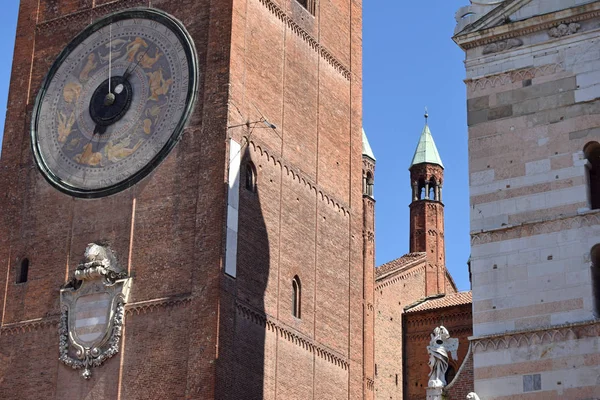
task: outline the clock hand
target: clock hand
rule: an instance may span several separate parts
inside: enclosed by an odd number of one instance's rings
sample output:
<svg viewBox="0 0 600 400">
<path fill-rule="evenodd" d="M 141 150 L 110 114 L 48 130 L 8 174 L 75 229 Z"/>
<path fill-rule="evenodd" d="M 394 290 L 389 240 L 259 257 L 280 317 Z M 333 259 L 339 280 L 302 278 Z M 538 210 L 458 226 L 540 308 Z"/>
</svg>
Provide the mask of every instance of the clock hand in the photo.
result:
<svg viewBox="0 0 600 400">
<path fill-rule="evenodd" d="M 109 75 L 108 80 L 109 78 L 108 92 L 109 96 L 112 92 L 111 83 L 112 63 L 112 24 L 110 24 L 109 27 Z"/>
<path fill-rule="evenodd" d="M 136 69 L 140 62 L 144 59 L 150 48 L 150 46 L 148 46 L 146 50 L 142 56 L 138 58 L 138 59 L 133 68 L 130 67 L 134 64 L 133 60 L 127 68 L 122 77 L 126 81 L 131 74 L 135 69 Z"/>
</svg>

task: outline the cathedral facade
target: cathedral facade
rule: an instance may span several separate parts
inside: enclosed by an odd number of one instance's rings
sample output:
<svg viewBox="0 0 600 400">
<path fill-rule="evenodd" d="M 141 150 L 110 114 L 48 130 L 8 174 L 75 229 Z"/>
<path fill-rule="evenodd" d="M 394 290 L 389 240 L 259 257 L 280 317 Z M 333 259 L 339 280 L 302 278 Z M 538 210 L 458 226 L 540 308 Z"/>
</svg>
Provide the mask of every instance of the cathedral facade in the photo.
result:
<svg viewBox="0 0 600 400">
<path fill-rule="evenodd" d="M 469 134 L 469 157 L 472 255 L 473 335 L 471 339 L 476 393 L 483 399 L 600 399 L 600 286 L 598 254 L 600 239 L 600 220 L 598 197 L 600 98 L 599 1 L 509 1 L 473 1 L 458 11 L 454 40 L 466 53 L 466 82 Z"/>
<path fill-rule="evenodd" d="M 361 2 L 241 0 L 185 1 L 178 0 L 56 1 L 21 0 L 0 171 L 0 184 L 4 192 L 0 201 L 0 292 L 3 300 L 0 337 L 0 399 L 60 398 L 283 399 L 373 398 L 373 292 L 373 221 L 364 218 L 363 210 L 370 202 L 363 194 L 362 121 Z"/>
</svg>

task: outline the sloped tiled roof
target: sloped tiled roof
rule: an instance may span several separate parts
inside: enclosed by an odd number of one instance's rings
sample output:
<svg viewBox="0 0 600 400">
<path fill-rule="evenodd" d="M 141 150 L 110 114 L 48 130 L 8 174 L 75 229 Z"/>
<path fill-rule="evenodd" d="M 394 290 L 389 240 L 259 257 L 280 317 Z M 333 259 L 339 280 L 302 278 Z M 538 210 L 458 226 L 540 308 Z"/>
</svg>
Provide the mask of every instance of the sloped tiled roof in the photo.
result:
<svg viewBox="0 0 600 400">
<path fill-rule="evenodd" d="M 418 252 L 416 253 L 409 253 L 397 259 L 391 261 L 382 265 L 376 269 L 376 279 L 388 274 L 397 270 L 408 269 L 414 265 L 425 261 L 426 257 L 426 252 Z"/>
<path fill-rule="evenodd" d="M 412 307 L 404 310 L 408 313 L 431 310 L 444 308 L 472 303 L 472 291 L 464 291 L 430 299 L 424 299 L 424 301 Z"/>
</svg>

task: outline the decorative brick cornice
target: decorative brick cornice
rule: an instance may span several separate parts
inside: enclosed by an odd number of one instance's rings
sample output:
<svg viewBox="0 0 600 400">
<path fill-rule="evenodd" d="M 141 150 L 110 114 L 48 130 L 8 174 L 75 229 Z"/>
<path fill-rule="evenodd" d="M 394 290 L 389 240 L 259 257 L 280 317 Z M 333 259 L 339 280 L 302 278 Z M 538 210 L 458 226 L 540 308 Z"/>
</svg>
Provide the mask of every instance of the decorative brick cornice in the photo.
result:
<svg viewBox="0 0 600 400">
<path fill-rule="evenodd" d="M 595 211 L 573 216 L 568 216 L 547 221 L 541 221 L 528 223 L 516 226 L 508 227 L 484 232 L 474 233 L 471 234 L 471 245 L 481 245 L 494 242 L 516 239 L 538 235 L 545 234 L 591 226 L 600 225 L 600 212 Z"/>
<path fill-rule="evenodd" d="M 425 263 L 421 266 L 404 272 L 396 276 L 391 279 L 383 281 L 380 283 L 376 284 L 375 289 L 377 290 L 407 279 L 415 275 L 416 274 L 424 272 L 426 269 L 426 265 L 424 260 L 419 260 L 419 262 Z"/>
<path fill-rule="evenodd" d="M 410 339 L 412 341 L 425 342 L 429 342 L 431 339 L 431 331 L 426 332 L 406 333 L 405 334 L 406 339 Z M 447 327 L 453 337 L 469 335 L 473 334 L 472 333 L 472 326 L 464 326 L 462 327 Z M 425 326 L 431 327 L 439 323 L 442 318 L 440 317 Z M 446 318 L 446 316 L 444 313 L 443 319 L 445 323 L 451 320 L 450 318 Z"/>
<path fill-rule="evenodd" d="M 22 321 L 3 325 L 0 330 L 0 336 L 9 335 L 19 334 L 29 332 L 50 328 L 58 329 L 60 319 L 59 315 L 25 321 Z"/>
<path fill-rule="evenodd" d="M 425 315 L 421 315 L 420 313 L 404 313 L 403 315 L 405 319 L 407 327 L 407 331 L 415 327 L 427 327 L 433 324 L 438 324 L 442 318 L 445 323 L 459 321 L 472 321 L 472 314 L 470 310 L 464 311 L 465 305 L 459 305 L 442 309 L 427 311 Z M 472 330 L 472 325 L 468 327 Z M 428 332 L 429 335 L 432 332 Z"/>
<path fill-rule="evenodd" d="M 470 338 L 475 352 L 481 352 L 535 345 L 560 342 L 579 339 L 588 337 L 597 338 L 600 334 L 600 320 L 596 319 L 579 323 L 567 324 L 535 329 L 521 331 L 509 332 L 502 334 Z"/>
<path fill-rule="evenodd" d="M 328 193 L 297 168 L 293 167 L 286 163 L 286 161 L 274 156 L 274 152 L 266 147 L 267 146 L 256 141 L 249 140 L 245 137 L 246 140 L 249 144 L 254 152 L 267 159 L 267 161 L 281 168 L 283 174 L 298 183 L 303 185 L 317 195 L 318 199 L 324 202 L 338 211 L 344 214 L 344 216 L 349 216 L 350 212 L 350 206 Z"/>
<path fill-rule="evenodd" d="M 134 315 L 145 314 L 156 310 L 162 308 L 185 307 L 190 303 L 192 299 L 190 295 L 184 295 L 180 296 L 175 296 L 132 303 L 128 303 L 125 308 L 126 315 Z"/>
<path fill-rule="evenodd" d="M 526 79 L 531 79 L 542 76 L 551 75 L 564 70 L 564 63 L 557 63 L 536 67 L 526 68 L 499 74 L 487 76 L 476 79 L 469 79 L 464 81 L 468 88 L 473 92 L 479 90 L 483 90 L 489 87 L 493 88 L 516 82 L 522 81 Z"/>
<path fill-rule="evenodd" d="M 272 0 L 259 0 L 264 6 L 268 8 L 270 12 L 287 25 L 289 29 L 301 38 L 329 64 L 347 80 L 351 79 L 351 71 L 329 51 L 307 32 L 301 27 L 289 16 L 285 13 L 281 7 Z"/>
<path fill-rule="evenodd" d="M 236 301 L 236 308 L 239 315 L 252 322 L 263 327 L 267 330 L 273 332 L 292 343 L 345 370 L 348 370 L 349 364 L 347 358 L 331 349 L 317 343 L 313 340 L 298 332 L 264 313 L 254 309 L 250 306 Z"/>
<path fill-rule="evenodd" d="M 40 22 L 36 27 L 36 33 L 43 35 L 49 35 L 64 27 L 69 27 L 69 29 L 74 29 L 81 30 L 86 26 L 102 16 L 125 9 L 138 6 L 148 6 L 148 0 L 117 0 L 111 2 L 96 6 L 95 7 L 81 10 L 55 18 Z"/>
</svg>

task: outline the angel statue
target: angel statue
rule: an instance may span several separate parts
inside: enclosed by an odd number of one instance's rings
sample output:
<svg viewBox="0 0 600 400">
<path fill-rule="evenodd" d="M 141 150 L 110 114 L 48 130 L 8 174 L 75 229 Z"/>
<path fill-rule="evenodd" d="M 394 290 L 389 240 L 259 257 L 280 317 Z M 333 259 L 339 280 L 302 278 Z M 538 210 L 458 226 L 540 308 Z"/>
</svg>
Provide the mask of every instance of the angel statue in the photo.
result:
<svg viewBox="0 0 600 400">
<path fill-rule="evenodd" d="M 427 349 L 429 353 L 429 365 L 431 369 L 429 377 L 428 387 L 433 388 L 440 388 L 445 387 L 447 383 L 445 379 L 445 375 L 448 369 L 449 359 L 448 352 L 452 353 L 454 359 L 456 359 L 456 353 L 458 346 L 458 339 L 451 339 L 448 330 L 443 326 L 435 327 L 433 334 L 431 334 L 431 340 Z"/>
</svg>

